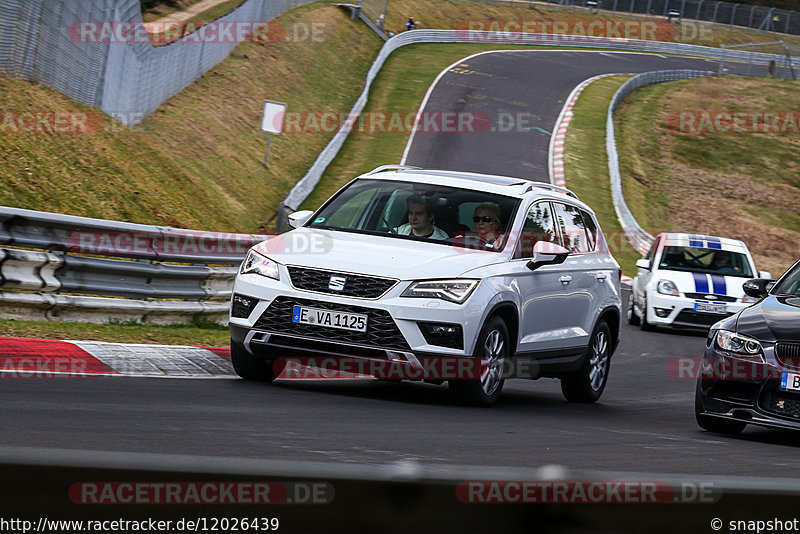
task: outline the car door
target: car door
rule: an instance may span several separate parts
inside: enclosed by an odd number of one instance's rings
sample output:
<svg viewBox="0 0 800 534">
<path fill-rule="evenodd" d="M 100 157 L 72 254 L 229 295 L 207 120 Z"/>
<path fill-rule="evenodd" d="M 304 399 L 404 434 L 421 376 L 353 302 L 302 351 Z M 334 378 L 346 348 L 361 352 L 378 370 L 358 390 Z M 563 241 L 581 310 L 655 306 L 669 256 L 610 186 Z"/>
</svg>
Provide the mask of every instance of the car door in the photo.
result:
<svg viewBox="0 0 800 534">
<path fill-rule="evenodd" d="M 560 235 L 556 226 L 550 201 L 539 201 L 532 204 L 528 209 L 519 242 L 517 257 L 511 262 L 513 270 L 513 283 L 517 285 L 520 296 L 520 330 L 518 351 L 524 353 L 561 350 L 563 346 L 563 341 L 568 324 L 569 305 L 566 301 L 566 285 L 560 280 L 564 276 L 562 265 L 544 265 L 533 271 L 526 266 L 531 257 L 534 244 L 539 241 L 546 241 L 561 244 Z"/>
<path fill-rule="evenodd" d="M 564 292 L 558 311 L 564 314 L 563 322 L 566 323 L 563 344 L 564 348 L 577 347 L 584 347 L 588 344 L 595 316 L 594 312 L 598 305 L 598 296 L 599 284 L 608 278 L 608 274 L 602 271 L 598 255 L 593 253 L 593 245 L 580 209 L 576 206 L 567 203 L 553 202 L 555 219 L 561 234 L 564 247 L 570 251 L 566 261 L 560 266 L 562 274 L 559 278 Z"/>
</svg>

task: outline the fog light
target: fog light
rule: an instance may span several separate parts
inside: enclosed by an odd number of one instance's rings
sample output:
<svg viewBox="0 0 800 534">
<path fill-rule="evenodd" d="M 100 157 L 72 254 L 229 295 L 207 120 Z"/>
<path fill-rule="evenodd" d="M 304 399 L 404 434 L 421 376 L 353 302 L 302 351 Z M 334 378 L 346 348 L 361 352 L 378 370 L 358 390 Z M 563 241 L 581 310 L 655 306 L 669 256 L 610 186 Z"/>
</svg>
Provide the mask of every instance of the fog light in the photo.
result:
<svg viewBox="0 0 800 534">
<path fill-rule="evenodd" d="M 459 349 L 463 349 L 463 331 L 461 325 L 455 324 L 425 323 L 419 321 L 418 325 L 427 343 L 433 345 Z"/>
<path fill-rule="evenodd" d="M 237 318 L 247 318 L 253 310 L 258 300 L 254 298 L 236 294 L 234 294 L 232 299 L 231 312 L 231 316 Z"/>
<path fill-rule="evenodd" d="M 658 318 L 664 318 L 668 317 L 672 310 L 671 309 L 661 308 L 656 307 L 654 310 Z"/>
</svg>

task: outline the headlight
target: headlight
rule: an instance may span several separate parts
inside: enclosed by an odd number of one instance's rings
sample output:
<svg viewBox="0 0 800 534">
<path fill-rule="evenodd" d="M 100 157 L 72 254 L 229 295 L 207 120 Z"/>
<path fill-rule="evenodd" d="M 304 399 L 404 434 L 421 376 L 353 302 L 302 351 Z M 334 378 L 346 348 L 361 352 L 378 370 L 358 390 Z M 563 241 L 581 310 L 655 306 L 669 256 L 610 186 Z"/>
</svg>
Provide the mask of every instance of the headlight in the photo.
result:
<svg viewBox="0 0 800 534">
<path fill-rule="evenodd" d="M 279 278 L 278 264 L 274 261 L 256 252 L 251 249 L 248 253 L 241 267 L 240 273 L 243 274 L 254 273 L 278 280 Z"/>
<path fill-rule="evenodd" d="M 451 280 L 420 281 L 412 283 L 401 295 L 403 297 L 414 297 L 437 298 L 460 304 L 466 300 L 478 284 L 478 280 L 464 280 L 455 279 Z"/>
<path fill-rule="evenodd" d="M 759 341 L 753 338 L 725 330 L 719 330 L 716 335 L 716 343 L 719 348 L 725 351 L 737 354 L 752 356 L 760 356 L 762 353 L 762 347 Z"/>
<path fill-rule="evenodd" d="M 657 289 L 658 293 L 674 296 L 679 296 L 679 292 L 676 286 L 672 281 L 666 280 L 660 280 L 657 285 Z"/>
</svg>

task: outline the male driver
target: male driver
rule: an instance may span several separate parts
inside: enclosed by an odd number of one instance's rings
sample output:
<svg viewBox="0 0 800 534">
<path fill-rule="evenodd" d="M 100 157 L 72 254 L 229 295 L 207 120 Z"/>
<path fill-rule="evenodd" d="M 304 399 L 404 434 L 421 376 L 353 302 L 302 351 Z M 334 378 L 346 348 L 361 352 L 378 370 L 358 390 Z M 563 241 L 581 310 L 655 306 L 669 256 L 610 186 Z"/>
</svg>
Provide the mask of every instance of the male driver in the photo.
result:
<svg viewBox="0 0 800 534">
<path fill-rule="evenodd" d="M 435 215 L 433 207 L 428 203 L 420 195 L 412 195 L 407 199 L 408 213 L 408 222 L 395 229 L 399 235 L 413 235 L 418 237 L 422 237 L 441 240 L 450 238 L 447 233 L 433 225 Z"/>
</svg>

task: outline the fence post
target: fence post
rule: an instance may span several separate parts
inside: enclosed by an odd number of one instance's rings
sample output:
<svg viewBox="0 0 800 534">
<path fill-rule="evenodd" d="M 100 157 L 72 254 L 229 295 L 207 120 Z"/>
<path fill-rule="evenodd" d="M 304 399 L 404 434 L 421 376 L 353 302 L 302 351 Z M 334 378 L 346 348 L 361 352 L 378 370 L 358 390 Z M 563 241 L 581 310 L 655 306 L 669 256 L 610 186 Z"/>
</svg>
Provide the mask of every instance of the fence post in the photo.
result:
<svg viewBox="0 0 800 534">
<path fill-rule="evenodd" d="M 629 15 L 633 16 L 634 8 L 636 0 L 631 0 Z"/>
<path fill-rule="evenodd" d="M 792 10 L 788 10 L 786 15 L 786 19 L 785 28 L 783 33 L 788 34 L 789 32 L 790 25 L 789 23 L 791 16 L 793 12 Z"/>
<path fill-rule="evenodd" d="M 729 23 L 730 26 L 734 26 L 735 18 L 735 14 L 737 9 L 740 4 L 736 3 L 733 6 Z"/>
<path fill-rule="evenodd" d="M 753 21 L 755 9 L 759 6 L 753 5 L 751 9 L 749 17 L 748 28 L 752 28 L 753 26 Z M 768 23 L 771 23 L 771 19 L 770 19 Z"/>
<path fill-rule="evenodd" d="M 706 0 L 700 0 L 699 4 L 697 6 L 696 10 L 696 14 L 695 21 L 698 21 L 699 19 L 700 14 L 702 10 L 702 7 L 705 1 Z M 684 0 L 684 2 L 685 4 L 685 0 Z"/>
</svg>

